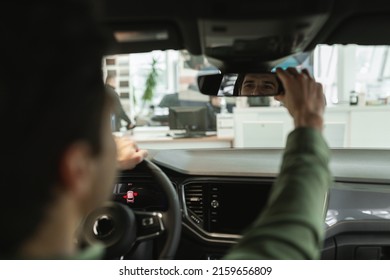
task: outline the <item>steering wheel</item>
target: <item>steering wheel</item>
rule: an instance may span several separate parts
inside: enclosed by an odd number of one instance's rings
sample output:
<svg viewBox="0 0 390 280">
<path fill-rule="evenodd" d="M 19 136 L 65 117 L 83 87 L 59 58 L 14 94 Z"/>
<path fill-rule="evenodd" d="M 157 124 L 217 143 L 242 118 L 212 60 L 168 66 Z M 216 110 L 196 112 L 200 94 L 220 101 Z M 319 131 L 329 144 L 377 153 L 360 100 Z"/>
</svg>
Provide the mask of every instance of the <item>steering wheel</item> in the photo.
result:
<svg viewBox="0 0 390 280">
<path fill-rule="evenodd" d="M 177 193 L 170 180 L 160 168 L 149 160 L 147 158 L 135 168 L 142 168 L 150 174 L 165 194 L 168 201 L 168 210 L 161 212 L 135 211 L 126 205 L 119 202 L 110 201 L 90 213 L 85 220 L 82 226 L 82 242 L 91 245 L 97 242 L 103 243 L 106 249 L 105 259 L 117 259 L 127 254 L 138 242 L 153 239 L 163 234 L 166 234 L 165 243 L 159 255 L 158 259 L 173 259 L 177 249 L 181 233 L 181 213 L 179 201 Z"/>
</svg>

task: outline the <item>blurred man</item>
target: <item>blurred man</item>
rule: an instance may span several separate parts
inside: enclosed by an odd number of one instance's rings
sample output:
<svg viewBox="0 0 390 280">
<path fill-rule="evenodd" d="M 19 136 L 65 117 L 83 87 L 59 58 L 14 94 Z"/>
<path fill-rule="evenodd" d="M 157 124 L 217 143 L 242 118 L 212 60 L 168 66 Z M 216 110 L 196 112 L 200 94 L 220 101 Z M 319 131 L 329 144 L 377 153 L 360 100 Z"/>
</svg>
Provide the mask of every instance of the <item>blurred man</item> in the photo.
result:
<svg viewBox="0 0 390 280">
<path fill-rule="evenodd" d="M 209 98 L 209 102 L 206 103 L 207 111 L 208 130 L 212 131 L 216 131 L 217 127 L 217 114 L 221 113 L 221 101 L 222 97 L 216 96 L 210 96 Z"/>
<path fill-rule="evenodd" d="M 112 97 L 114 104 L 113 108 L 114 110 L 112 116 L 112 130 L 115 131 L 120 131 L 122 127 L 122 120 L 126 122 L 125 128 L 127 129 L 131 129 L 135 127 L 132 123 L 130 119 L 124 109 L 119 96 L 115 89 L 116 87 L 116 76 L 108 74 L 105 81 L 105 87 L 107 91 Z"/>
<path fill-rule="evenodd" d="M 102 246 L 80 249 L 74 241 L 80 222 L 88 213 L 110 197 L 118 168 L 132 168 L 146 157 L 146 151 L 140 150 L 129 140 L 117 138 L 115 143 L 111 130 L 110 117 L 115 101 L 105 90 L 102 80 L 102 58 L 108 47 L 108 41 L 99 24 L 97 18 L 88 2 L 79 0 L 59 1 L 46 0 L 30 2 L 7 2 L 7 17 L 0 17 L 0 25 L 3 42 L 0 46 L 1 53 L 5 55 L 0 70 L 0 123 L 5 134 L 0 138 L 1 159 L 6 166 L 1 171 L 0 219 L 3 225 L 0 234 L 0 257 L 29 259 L 98 258 L 102 257 Z"/>
</svg>

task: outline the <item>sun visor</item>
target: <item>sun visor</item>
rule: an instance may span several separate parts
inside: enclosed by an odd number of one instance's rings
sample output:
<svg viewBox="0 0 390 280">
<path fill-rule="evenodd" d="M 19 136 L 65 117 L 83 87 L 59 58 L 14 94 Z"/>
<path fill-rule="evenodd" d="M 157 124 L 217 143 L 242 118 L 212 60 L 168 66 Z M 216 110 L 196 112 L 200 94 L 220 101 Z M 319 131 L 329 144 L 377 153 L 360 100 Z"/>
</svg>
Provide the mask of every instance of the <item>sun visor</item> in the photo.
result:
<svg viewBox="0 0 390 280">
<path fill-rule="evenodd" d="M 367 14 L 361 13 L 361 14 L 347 18 L 342 21 L 336 26 L 331 34 L 321 43 L 328 44 L 347 44 L 370 45 L 390 45 L 390 38 L 389 34 L 390 24 L 390 18 L 388 14 L 382 14 L 378 13 L 374 14 Z"/>
</svg>

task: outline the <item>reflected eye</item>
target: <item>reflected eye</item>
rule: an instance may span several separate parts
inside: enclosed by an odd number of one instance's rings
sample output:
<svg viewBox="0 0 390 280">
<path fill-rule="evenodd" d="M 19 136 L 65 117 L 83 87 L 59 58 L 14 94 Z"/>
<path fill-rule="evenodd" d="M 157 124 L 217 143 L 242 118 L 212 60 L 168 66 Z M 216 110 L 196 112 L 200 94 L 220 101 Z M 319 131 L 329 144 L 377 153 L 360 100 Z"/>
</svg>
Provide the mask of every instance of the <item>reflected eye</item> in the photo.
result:
<svg viewBox="0 0 390 280">
<path fill-rule="evenodd" d="M 273 90 L 276 88 L 272 85 L 267 84 L 263 85 L 262 89 L 263 88 L 265 90 Z"/>
<path fill-rule="evenodd" d="M 274 82 L 269 80 L 264 79 L 258 79 L 255 81 L 251 80 L 247 80 L 242 84 L 241 93 L 243 95 L 272 95 L 276 93 L 277 88 Z"/>
<path fill-rule="evenodd" d="M 271 82 L 265 82 L 262 86 L 262 90 L 265 91 L 270 92 L 274 92 L 276 91 L 276 87 L 275 84 L 274 84 Z"/>
<path fill-rule="evenodd" d="M 244 89 L 254 89 L 255 87 L 256 86 L 252 83 L 248 83 L 244 85 Z"/>
</svg>

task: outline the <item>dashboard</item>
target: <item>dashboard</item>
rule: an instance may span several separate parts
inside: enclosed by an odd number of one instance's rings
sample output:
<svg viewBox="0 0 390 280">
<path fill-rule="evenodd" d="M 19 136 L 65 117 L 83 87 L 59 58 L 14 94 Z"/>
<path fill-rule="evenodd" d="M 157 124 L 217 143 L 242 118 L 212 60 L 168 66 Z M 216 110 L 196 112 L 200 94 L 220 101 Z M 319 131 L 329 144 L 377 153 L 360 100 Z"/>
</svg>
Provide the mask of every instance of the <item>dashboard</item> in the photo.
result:
<svg viewBox="0 0 390 280">
<path fill-rule="evenodd" d="M 178 150 L 150 151 L 150 159 L 161 168 L 174 185 L 181 203 L 183 230 L 176 259 L 220 259 L 241 237 L 243 232 L 261 213 L 267 202 L 269 193 L 277 176 L 283 153 L 282 149 L 198 149 L 196 150 Z M 327 215 L 324 224 L 326 238 L 321 259 L 383 259 L 390 258 L 390 169 L 390 150 L 332 150 L 331 169 L 334 176 L 334 181 L 330 191 Z M 130 171 L 125 171 L 118 175 L 113 194 L 114 199 L 123 203 L 136 210 L 165 211 L 168 206 L 166 198 L 153 178 L 141 168 L 137 167 Z"/>
<path fill-rule="evenodd" d="M 221 178 L 197 178 L 188 180 L 181 184 L 180 191 L 182 198 L 184 215 L 187 221 L 189 221 L 206 235 L 211 236 L 235 236 L 242 233 L 242 231 L 252 223 L 264 207 L 268 197 L 268 193 L 271 186 L 270 182 L 255 180 L 244 180 Z M 250 211 L 247 210 L 250 205 Z"/>
</svg>

